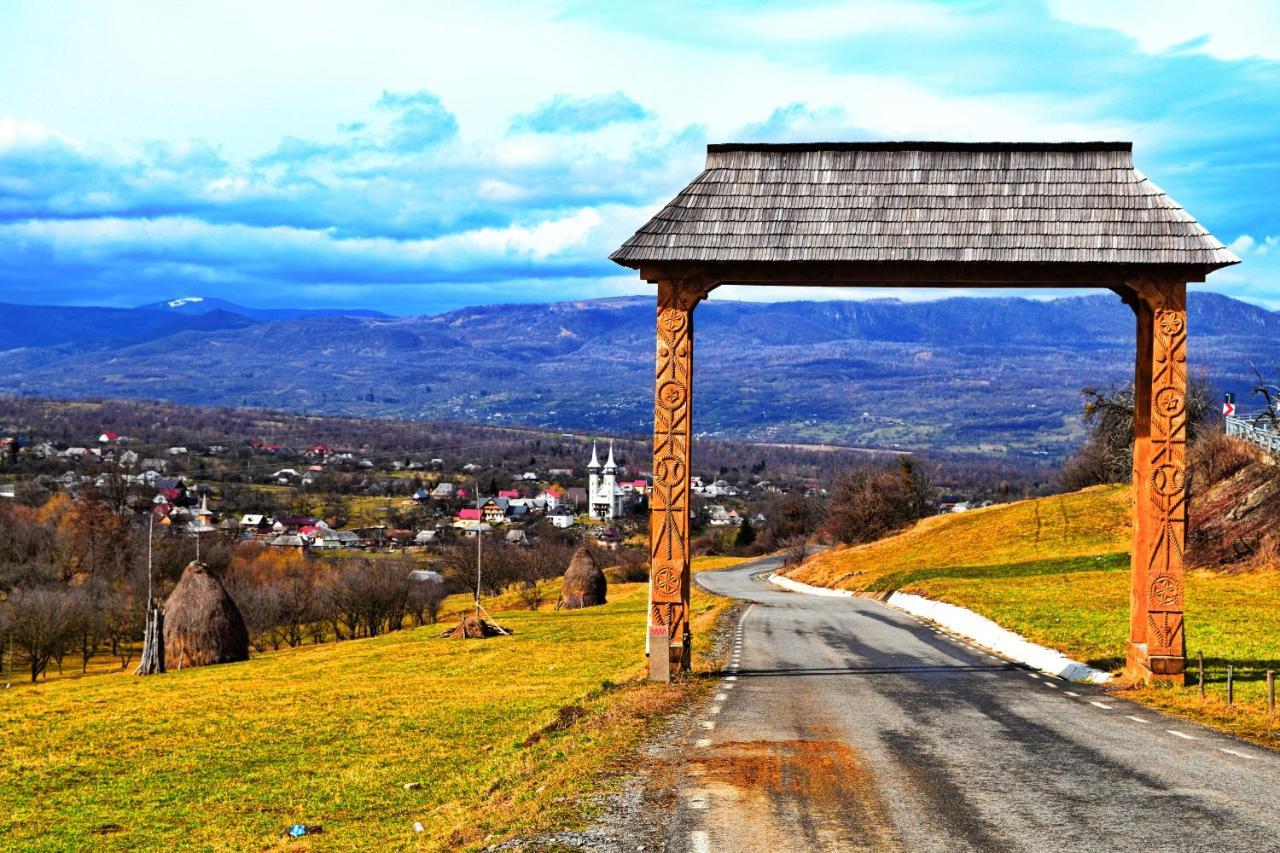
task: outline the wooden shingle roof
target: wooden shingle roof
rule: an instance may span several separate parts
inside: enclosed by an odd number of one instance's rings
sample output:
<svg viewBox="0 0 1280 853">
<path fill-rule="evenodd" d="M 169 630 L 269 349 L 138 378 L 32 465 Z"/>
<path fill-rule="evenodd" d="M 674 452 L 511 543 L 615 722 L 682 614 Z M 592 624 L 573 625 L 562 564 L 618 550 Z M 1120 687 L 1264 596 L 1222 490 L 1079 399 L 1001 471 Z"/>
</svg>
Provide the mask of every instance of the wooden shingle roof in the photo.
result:
<svg viewBox="0 0 1280 853">
<path fill-rule="evenodd" d="M 1212 269 L 1240 262 L 1228 249 L 1132 164 L 1132 143 L 973 143 L 883 142 L 876 143 L 726 144 L 708 146 L 706 169 L 610 257 L 624 266 L 671 262 L 976 262 L 1194 265 Z"/>
</svg>

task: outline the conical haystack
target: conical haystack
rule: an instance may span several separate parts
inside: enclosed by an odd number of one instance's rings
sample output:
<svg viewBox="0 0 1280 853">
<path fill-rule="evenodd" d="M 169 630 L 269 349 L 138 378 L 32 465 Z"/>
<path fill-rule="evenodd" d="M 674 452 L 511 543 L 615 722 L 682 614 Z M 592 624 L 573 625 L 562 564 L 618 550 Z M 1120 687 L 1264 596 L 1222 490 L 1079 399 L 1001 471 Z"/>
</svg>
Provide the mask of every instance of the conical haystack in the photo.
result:
<svg viewBox="0 0 1280 853">
<path fill-rule="evenodd" d="M 457 625 L 441 634 L 440 638 L 463 639 L 480 639 L 510 634 L 509 630 L 504 629 L 492 622 L 472 615 L 463 615 L 460 621 Z"/>
<path fill-rule="evenodd" d="M 607 581 L 591 550 L 583 546 L 575 552 L 563 579 L 563 589 L 558 609 L 578 609 L 606 604 Z"/>
<path fill-rule="evenodd" d="M 164 624 L 164 639 L 166 663 L 170 670 L 247 660 L 249 656 L 249 642 L 248 633 L 240 611 L 217 577 L 210 574 L 204 564 L 193 561 L 187 565 L 179 582 L 165 603 Z"/>
</svg>

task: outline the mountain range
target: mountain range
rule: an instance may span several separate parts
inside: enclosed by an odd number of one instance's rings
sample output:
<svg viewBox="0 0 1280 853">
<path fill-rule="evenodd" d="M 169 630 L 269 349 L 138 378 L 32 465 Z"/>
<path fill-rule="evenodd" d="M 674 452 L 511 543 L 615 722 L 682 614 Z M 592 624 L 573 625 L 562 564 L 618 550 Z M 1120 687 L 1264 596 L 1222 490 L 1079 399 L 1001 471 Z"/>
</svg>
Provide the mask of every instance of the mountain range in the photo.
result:
<svg viewBox="0 0 1280 853">
<path fill-rule="evenodd" d="M 322 414 L 454 420 L 644 434 L 651 428 L 654 310 L 653 298 L 626 297 L 536 305 L 493 305 L 422 317 L 391 317 L 370 312 L 278 312 L 250 309 L 210 298 L 178 300 L 130 309 L 0 305 L 0 393 L 67 398 L 106 397 L 167 400 L 183 404 L 249 406 Z M 1080 439 L 1081 387 L 1123 382 L 1132 376 L 1134 324 L 1130 311 L 1109 293 L 1049 300 L 995 297 L 913 302 L 892 300 L 756 303 L 710 300 L 696 309 L 695 428 L 700 434 L 777 441 L 1062 456 Z M 1191 369 L 1247 403 L 1255 363 L 1266 375 L 1280 369 L 1280 314 L 1220 295 L 1196 292 L 1190 297 Z"/>
</svg>

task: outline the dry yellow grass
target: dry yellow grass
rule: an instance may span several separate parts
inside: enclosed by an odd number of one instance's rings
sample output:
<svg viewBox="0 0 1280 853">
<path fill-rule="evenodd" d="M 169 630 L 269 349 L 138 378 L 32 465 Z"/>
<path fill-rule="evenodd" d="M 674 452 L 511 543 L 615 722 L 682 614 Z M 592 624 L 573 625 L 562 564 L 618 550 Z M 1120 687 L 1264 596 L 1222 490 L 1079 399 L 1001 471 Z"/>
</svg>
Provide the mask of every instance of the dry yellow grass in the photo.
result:
<svg viewBox="0 0 1280 853">
<path fill-rule="evenodd" d="M 646 593 L 643 583 L 613 586 L 608 606 L 568 612 L 495 612 L 515 634 L 502 639 L 464 642 L 438 639 L 438 626 L 263 655 L 247 662 L 141 678 L 120 674 L 54 682 L 31 689 L 0 692 L 0 847 L 39 850 L 164 848 L 223 849 L 310 848 L 310 842 L 286 843 L 279 833 L 294 821 L 324 826 L 315 849 L 474 849 L 510 837 L 583 822 L 592 812 L 588 798 L 625 768 L 654 720 L 710 686 L 697 679 L 672 687 L 641 682 Z M 692 603 L 696 627 L 711 624 L 728 602 L 698 591 Z"/>
<path fill-rule="evenodd" d="M 1129 489 L 1123 486 L 1107 486 L 1061 495 L 930 517 L 901 533 L 875 542 L 818 554 L 788 575 L 809 584 L 861 590 L 895 588 L 884 583 L 890 576 L 938 566 L 990 566 L 1036 560 L 1101 555 L 1127 549 L 1129 538 Z"/>
</svg>

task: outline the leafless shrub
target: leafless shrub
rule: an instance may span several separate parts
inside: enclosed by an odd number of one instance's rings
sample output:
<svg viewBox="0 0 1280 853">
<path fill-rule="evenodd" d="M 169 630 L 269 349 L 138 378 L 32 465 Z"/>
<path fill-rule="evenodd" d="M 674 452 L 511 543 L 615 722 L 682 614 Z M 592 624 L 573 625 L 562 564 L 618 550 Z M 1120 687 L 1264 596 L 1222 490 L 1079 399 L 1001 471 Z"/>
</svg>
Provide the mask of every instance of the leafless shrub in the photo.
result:
<svg viewBox="0 0 1280 853">
<path fill-rule="evenodd" d="M 809 538 L 801 535 L 794 535 L 780 542 L 780 554 L 784 567 L 798 565 L 808 556 L 810 548 Z"/>
<path fill-rule="evenodd" d="M 882 537 L 920 518 L 926 513 L 930 494 L 930 485 L 921 468 L 909 457 L 902 457 L 894 467 L 862 466 L 845 471 L 833 484 L 825 522 L 822 528 L 824 534 L 835 540 L 846 543 L 868 542 Z"/>
<path fill-rule="evenodd" d="M 1192 475 L 1193 494 L 1198 494 L 1219 482 L 1228 478 L 1257 459 L 1258 454 L 1248 443 L 1219 432 L 1205 435 L 1191 447 L 1188 456 L 1188 462 Z"/>
</svg>

